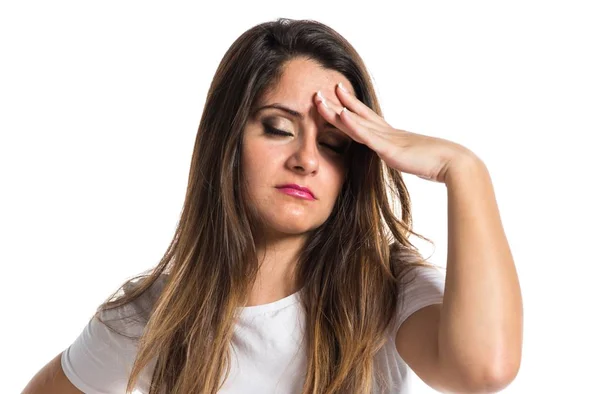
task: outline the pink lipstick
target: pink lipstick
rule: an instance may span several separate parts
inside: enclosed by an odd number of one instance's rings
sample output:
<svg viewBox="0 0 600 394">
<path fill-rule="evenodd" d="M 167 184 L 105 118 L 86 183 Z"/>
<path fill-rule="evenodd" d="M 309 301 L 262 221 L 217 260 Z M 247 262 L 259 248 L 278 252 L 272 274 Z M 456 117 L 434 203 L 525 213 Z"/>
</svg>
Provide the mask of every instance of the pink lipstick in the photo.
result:
<svg viewBox="0 0 600 394">
<path fill-rule="evenodd" d="M 296 184 L 286 184 L 284 185 L 276 186 L 279 190 L 289 195 L 309 200 L 316 200 L 316 199 L 310 189 L 300 186 Z"/>
</svg>

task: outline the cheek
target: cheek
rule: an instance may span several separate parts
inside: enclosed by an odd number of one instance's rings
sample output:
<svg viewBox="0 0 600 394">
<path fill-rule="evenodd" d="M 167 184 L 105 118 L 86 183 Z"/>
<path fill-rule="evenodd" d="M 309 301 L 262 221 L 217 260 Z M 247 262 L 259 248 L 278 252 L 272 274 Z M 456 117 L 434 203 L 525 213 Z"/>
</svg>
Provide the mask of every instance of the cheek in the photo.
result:
<svg viewBox="0 0 600 394">
<path fill-rule="evenodd" d="M 259 167 L 261 164 L 261 159 L 264 155 L 259 144 L 253 144 L 251 140 L 249 141 L 244 141 L 242 145 L 241 160 L 244 169 L 248 170 L 248 172 L 252 172 L 253 169 Z"/>
<path fill-rule="evenodd" d="M 331 175 L 332 181 L 336 185 L 340 190 L 346 178 L 347 172 L 348 170 L 343 163 L 341 163 L 333 166 L 331 170 Z"/>
<path fill-rule="evenodd" d="M 266 144 L 262 143 L 253 143 L 249 141 L 242 145 L 241 159 L 242 173 L 247 182 L 251 184 L 261 183 L 267 183 L 270 181 L 275 181 L 274 177 L 276 176 L 277 168 L 281 168 L 281 152 L 275 147 L 270 147 Z"/>
</svg>

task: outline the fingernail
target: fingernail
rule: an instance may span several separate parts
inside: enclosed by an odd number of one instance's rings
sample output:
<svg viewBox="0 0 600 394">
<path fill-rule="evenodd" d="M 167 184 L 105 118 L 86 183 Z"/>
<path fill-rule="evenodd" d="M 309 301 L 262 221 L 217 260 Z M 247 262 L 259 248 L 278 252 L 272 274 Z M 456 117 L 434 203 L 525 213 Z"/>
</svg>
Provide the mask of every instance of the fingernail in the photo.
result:
<svg viewBox="0 0 600 394">
<path fill-rule="evenodd" d="M 338 85 L 339 88 L 346 93 L 350 93 L 349 92 L 343 85 L 342 82 L 339 82 Z"/>
<path fill-rule="evenodd" d="M 317 95 L 325 106 L 327 108 L 329 108 L 325 99 L 322 94 L 320 90 L 317 93 Z"/>
</svg>

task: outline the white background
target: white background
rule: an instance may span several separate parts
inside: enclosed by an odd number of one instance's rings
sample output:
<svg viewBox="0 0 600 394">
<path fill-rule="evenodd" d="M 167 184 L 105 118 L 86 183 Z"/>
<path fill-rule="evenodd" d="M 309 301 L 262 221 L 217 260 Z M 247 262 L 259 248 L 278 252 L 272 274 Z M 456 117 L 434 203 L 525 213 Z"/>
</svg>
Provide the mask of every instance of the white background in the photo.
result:
<svg viewBox="0 0 600 394">
<path fill-rule="evenodd" d="M 600 130 L 600 14 L 590 2 L 411 2 L 256 1 L 234 6 L 227 1 L 208 5 L 198 3 L 106 1 L 100 2 L 53 2 L 4 1 L 0 6 L 0 250 L 3 278 L 0 288 L 2 393 L 18 393 L 44 364 L 72 343 L 99 305 L 122 281 L 156 264 L 169 245 L 183 201 L 193 145 L 209 83 L 224 52 L 238 36 L 253 25 L 280 17 L 317 19 L 336 29 L 358 49 L 374 79 L 386 120 L 394 127 L 453 140 L 468 147 L 484 160 L 491 174 L 504 226 L 519 273 L 524 300 L 525 321 L 523 359 L 518 377 L 504 393 L 598 392 L 599 346 L 598 300 L 599 246 L 598 137 Z M 447 199 L 444 185 L 405 175 L 414 205 L 415 230 L 436 242 L 433 263 L 446 265 Z M 433 393 L 415 377 L 415 393 Z M 427 243 L 414 239 L 427 256 L 434 251 Z"/>
</svg>

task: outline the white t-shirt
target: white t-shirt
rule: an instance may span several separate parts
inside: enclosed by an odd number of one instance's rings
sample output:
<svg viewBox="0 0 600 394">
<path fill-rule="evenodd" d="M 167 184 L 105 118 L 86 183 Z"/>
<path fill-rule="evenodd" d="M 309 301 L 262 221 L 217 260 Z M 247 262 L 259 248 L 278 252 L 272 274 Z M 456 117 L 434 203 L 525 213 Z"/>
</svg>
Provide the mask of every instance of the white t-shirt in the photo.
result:
<svg viewBox="0 0 600 394">
<path fill-rule="evenodd" d="M 304 314 L 299 302 L 299 292 L 271 303 L 242 308 L 240 319 L 236 324 L 234 330 L 231 372 L 219 393 L 260 393 L 295 394 L 301 392 L 306 370 L 306 362 L 303 351 Z M 63 353 L 61 362 L 65 375 L 78 389 L 88 394 L 124 394 L 128 378 L 136 353 L 136 340 L 116 334 L 94 317 L 85 327 L 80 335 Z M 405 300 L 395 313 L 386 345 L 375 355 L 375 368 L 382 373 L 389 387 L 376 386 L 376 393 L 408 393 L 409 381 L 408 367 L 398 353 L 395 344 L 395 334 L 402 323 L 414 312 L 428 305 L 442 303 L 446 276 L 437 268 L 417 267 L 407 274 L 407 278 L 417 275 L 415 279 L 404 288 Z M 148 393 L 151 375 L 156 359 L 145 367 L 136 388 L 140 393 Z M 129 305 L 104 312 L 102 317 L 108 320 L 130 315 L 138 305 Z M 140 323 L 127 326 L 126 333 L 131 336 L 140 336 L 145 325 Z M 154 285 L 160 289 L 161 282 L 157 281 Z"/>
</svg>

